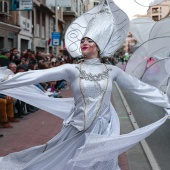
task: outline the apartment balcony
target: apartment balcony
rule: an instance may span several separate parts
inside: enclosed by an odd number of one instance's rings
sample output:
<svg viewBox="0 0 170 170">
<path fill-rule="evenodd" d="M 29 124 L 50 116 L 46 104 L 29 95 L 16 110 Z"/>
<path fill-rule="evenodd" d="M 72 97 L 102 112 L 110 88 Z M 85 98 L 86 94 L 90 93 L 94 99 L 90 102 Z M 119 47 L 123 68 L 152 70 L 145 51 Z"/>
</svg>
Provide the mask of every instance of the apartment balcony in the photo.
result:
<svg viewBox="0 0 170 170">
<path fill-rule="evenodd" d="M 46 0 L 41 0 L 41 2 L 40 6 L 41 10 L 45 11 L 46 12 L 50 15 L 54 15 L 55 14 L 54 7 L 51 7 L 47 6 Z"/>
<path fill-rule="evenodd" d="M 0 21 L 5 23 L 12 24 L 13 24 L 13 20 L 12 22 L 9 18 L 9 16 L 3 15 L 0 14 Z"/>
<path fill-rule="evenodd" d="M 160 13 L 162 12 L 161 7 L 155 7 L 150 10 L 152 10 L 152 14 L 153 14 L 157 13 L 155 14 Z"/>
<path fill-rule="evenodd" d="M 72 22 L 78 17 L 77 9 L 76 8 L 75 4 L 71 4 L 73 5 L 71 7 L 67 7 L 63 8 L 63 20 L 64 20 L 66 24 L 65 23 L 64 33 L 68 27 L 71 23 Z"/>
<path fill-rule="evenodd" d="M 168 2 L 169 4 L 165 5 L 163 5 L 163 3 L 155 7 L 150 7 L 148 11 L 148 16 L 153 19 L 153 20 L 158 21 L 161 19 L 165 18 L 166 17 L 170 14 L 170 6 L 170 2 Z"/>
<path fill-rule="evenodd" d="M 74 2 L 71 7 L 64 7 L 63 10 L 63 14 L 64 16 L 77 17 L 78 16 L 77 12 L 78 10 L 76 8 Z"/>
<path fill-rule="evenodd" d="M 153 9 L 152 14 L 157 14 L 162 12 L 159 10 L 154 10 Z"/>
<path fill-rule="evenodd" d="M 14 13 L 11 14 L 11 13 L 4 12 L 0 12 L 0 21 L 8 24 L 16 25 L 16 24 L 13 19 L 14 18 L 12 17 L 16 15 L 11 15 Z"/>
<path fill-rule="evenodd" d="M 159 15 L 157 16 L 152 16 L 152 19 L 155 21 L 159 21 L 161 19 Z"/>
</svg>

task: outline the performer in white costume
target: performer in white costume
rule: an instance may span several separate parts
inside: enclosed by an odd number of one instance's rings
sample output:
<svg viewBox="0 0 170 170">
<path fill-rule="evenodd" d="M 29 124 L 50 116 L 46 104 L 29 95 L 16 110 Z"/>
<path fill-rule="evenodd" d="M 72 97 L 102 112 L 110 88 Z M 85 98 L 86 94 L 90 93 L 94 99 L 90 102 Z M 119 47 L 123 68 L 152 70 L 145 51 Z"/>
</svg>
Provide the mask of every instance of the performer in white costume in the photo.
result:
<svg viewBox="0 0 170 170">
<path fill-rule="evenodd" d="M 134 131 L 128 134 L 120 135 L 120 129 L 118 117 L 110 101 L 112 86 L 114 81 L 138 95 L 145 100 L 164 108 L 170 108 L 166 95 L 156 88 L 146 84 L 127 74 L 115 66 L 102 64 L 99 57 L 112 55 L 121 44 L 126 36 L 128 29 L 128 19 L 125 13 L 118 8 L 112 0 L 106 0 L 107 4 L 103 0 L 100 5 L 94 8 L 73 22 L 67 31 L 66 36 L 67 49 L 74 58 L 82 52 L 85 57 L 85 61 L 79 64 L 67 64 L 54 68 L 43 70 L 30 71 L 17 74 L 8 80 L 5 74 L 1 75 L 0 92 L 14 97 L 48 111 L 64 119 L 63 127 L 60 133 L 45 144 L 37 146 L 18 152 L 12 153 L 0 159 L 0 169 L 5 170 L 83 170 L 119 170 L 118 161 L 118 155 L 130 148 L 138 142 L 149 135 L 167 120 L 168 114 L 160 120 L 152 124 Z M 32 85 L 39 82 L 57 81 L 63 79 L 70 83 L 74 94 L 73 99 L 53 99 L 46 96 Z M 0 71 L 5 72 L 3 67 Z M 78 36 L 68 36 L 73 34 Z M 71 102 L 74 102 L 72 107 Z"/>
</svg>

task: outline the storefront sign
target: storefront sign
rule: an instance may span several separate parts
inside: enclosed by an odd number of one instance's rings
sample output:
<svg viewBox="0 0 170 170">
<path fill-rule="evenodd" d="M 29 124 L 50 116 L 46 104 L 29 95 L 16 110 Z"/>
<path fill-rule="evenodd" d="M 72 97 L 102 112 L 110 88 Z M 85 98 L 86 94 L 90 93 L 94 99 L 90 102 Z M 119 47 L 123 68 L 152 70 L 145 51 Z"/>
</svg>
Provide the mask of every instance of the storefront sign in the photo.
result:
<svg viewBox="0 0 170 170">
<path fill-rule="evenodd" d="M 21 10 L 28 11 L 33 10 L 33 0 L 12 0 L 11 10 L 17 10 L 17 11 Z"/>
</svg>

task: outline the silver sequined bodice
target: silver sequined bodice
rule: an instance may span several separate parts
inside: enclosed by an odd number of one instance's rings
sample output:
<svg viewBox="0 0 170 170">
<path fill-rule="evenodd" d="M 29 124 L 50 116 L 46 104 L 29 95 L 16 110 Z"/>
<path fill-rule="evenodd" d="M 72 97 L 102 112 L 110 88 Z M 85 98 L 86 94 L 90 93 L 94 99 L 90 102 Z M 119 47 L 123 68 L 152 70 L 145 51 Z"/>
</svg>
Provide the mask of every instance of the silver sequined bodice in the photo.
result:
<svg viewBox="0 0 170 170">
<path fill-rule="evenodd" d="M 78 125 L 82 127 L 76 127 L 82 130 L 82 129 L 86 129 L 91 126 L 93 122 L 97 119 L 97 117 L 101 115 L 102 111 L 102 106 L 104 102 L 105 98 L 105 94 L 108 90 L 109 74 L 109 70 L 106 65 L 102 64 L 99 59 L 93 59 L 91 60 L 87 60 L 79 65 L 79 67 L 76 67 L 78 71 L 79 77 L 79 88 L 81 96 L 77 102 L 75 106 L 75 110 L 73 111 L 72 116 L 74 117 L 74 121 L 72 123 L 72 119 L 69 123 L 70 123 L 75 126 L 77 125 L 76 118 L 77 115 Z M 82 121 L 80 125 L 80 117 L 82 117 Z"/>
</svg>

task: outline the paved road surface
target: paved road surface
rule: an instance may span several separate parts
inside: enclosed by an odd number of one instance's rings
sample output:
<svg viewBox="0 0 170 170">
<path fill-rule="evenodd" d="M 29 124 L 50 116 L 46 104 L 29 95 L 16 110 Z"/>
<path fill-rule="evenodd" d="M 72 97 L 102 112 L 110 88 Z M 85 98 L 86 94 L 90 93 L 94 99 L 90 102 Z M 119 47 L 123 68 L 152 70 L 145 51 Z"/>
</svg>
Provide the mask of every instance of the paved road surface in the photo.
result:
<svg viewBox="0 0 170 170">
<path fill-rule="evenodd" d="M 146 139 L 147 142 L 157 162 L 161 169 L 162 170 L 169 170 L 170 168 L 170 163 L 169 165 L 170 157 L 170 120 L 167 120 L 163 125 L 150 136 Z M 141 127 L 149 124 L 158 120 L 163 117 L 165 112 L 164 111 L 161 107 L 156 106 L 144 101 L 145 100 L 140 99 L 137 95 L 131 93 L 123 88 L 121 88 L 122 91 L 129 105 L 136 120 L 138 125 Z M 121 68 L 125 67 L 120 63 L 118 63 L 117 66 Z"/>
</svg>

